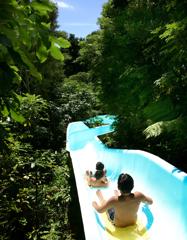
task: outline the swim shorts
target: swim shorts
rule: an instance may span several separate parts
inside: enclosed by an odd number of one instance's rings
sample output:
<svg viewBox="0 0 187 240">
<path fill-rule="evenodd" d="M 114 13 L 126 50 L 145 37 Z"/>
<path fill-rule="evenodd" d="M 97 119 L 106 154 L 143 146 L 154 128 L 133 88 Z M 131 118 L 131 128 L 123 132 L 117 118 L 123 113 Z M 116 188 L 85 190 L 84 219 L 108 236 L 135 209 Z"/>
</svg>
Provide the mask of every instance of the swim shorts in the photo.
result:
<svg viewBox="0 0 187 240">
<path fill-rule="evenodd" d="M 107 215 L 110 221 L 114 224 L 114 217 L 115 213 L 114 208 L 111 208 L 107 210 Z"/>
</svg>

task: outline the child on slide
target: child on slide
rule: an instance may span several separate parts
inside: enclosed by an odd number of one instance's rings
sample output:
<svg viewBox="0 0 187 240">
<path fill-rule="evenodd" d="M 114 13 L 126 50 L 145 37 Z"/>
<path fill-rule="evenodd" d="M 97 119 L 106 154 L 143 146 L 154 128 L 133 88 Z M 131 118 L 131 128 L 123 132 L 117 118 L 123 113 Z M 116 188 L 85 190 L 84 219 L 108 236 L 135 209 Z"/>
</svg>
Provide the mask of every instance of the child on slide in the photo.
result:
<svg viewBox="0 0 187 240">
<path fill-rule="evenodd" d="M 97 162 L 96 165 L 96 170 L 95 174 L 91 173 L 93 172 L 88 170 L 86 172 L 86 179 L 89 186 L 96 187 L 104 187 L 108 186 L 108 180 L 106 176 L 106 170 L 104 168 L 104 164 L 101 162 Z"/>
</svg>

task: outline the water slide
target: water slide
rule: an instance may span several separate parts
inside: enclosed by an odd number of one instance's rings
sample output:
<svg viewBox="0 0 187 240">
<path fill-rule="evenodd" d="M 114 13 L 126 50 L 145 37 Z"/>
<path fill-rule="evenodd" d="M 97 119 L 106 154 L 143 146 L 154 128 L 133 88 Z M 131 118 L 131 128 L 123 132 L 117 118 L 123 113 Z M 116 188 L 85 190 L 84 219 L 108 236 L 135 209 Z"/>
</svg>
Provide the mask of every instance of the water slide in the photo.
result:
<svg viewBox="0 0 187 240">
<path fill-rule="evenodd" d="M 94 128 L 90 128 L 81 121 L 70 123 L 67 129 L 67 149 L 71 156 L 78 193 L 85 235 L 86 240 L 148 240 L 187 240 L 187 174 L 178 169 L 157 156 L 141 150 L 115 149 L 109 148 L 100 141 L 98 137 L 99 136 L 113 131 L 112 124 L 115 118 L 103 115 L 96 118 L 102 120 L 103 125 Z M 107 171 L 107 176 L 110 182 L 109 186 L 101 189 L 106 200 L 110 196 L 117 187 L 116 182 L 119 174 L 123 172 L 128 173 L 133 176 L 135 183 L 134 191 L 138 190 L 151 197 L 155 203 L 149 206 L 141 204 L 138 214 L 138 221 L 136 225 L 125 228 L 115 228 L 108 220 L 105 214 L 98 214 L 92 206 L 92 201 L 97 200 L 96 193 L 97 188 L 90 188 L 85 181 L 84 176 L 86 170 L 95 170 L 95 165 L 97 161 L 103 162 Z"/>
</svg>

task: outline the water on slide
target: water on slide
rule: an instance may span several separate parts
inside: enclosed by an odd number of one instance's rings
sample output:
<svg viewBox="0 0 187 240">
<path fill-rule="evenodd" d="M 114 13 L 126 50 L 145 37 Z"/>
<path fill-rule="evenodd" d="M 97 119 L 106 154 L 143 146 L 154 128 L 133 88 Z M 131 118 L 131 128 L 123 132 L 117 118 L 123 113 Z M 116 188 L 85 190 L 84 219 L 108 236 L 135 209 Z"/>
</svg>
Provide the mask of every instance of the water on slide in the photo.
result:
<svg viewBox="0 0 187 240">
<path fill-rule="evenodd" d="M 72 161 L 83 221 L 85 236 L 86 240 L 123 240 L 121 239 L 134 240 L 147 239 L 154 240 L 187 240 L 187 174 L 178 169 L 157 156 L 141 150 L 115 149 L 109 148 L 102 143 L 97 136 L 108 133 L 113 131 L 111 124 L 115 118 L 108 116 L 99 116 L 104 125 L 94 128 L 88 128 L 82 121 L 70 123 L 67 130 L 67 149 L 70 153 Z M 107 176 L 110 182 L 108 188 L 102 188 L 104 196 L 107 199 L 117 187 L 116 182 L 119 174 L 123 172 L 132 175 L 135 181 L 134 191 L 138 190 L 152 197 L 154 202 L 150 207 L 142 205 L 138 213 L 138 225 L 125 228 L 115 228 L 107 219 L 106 214 L 98 214 L 92 206 L 92 201 L 96 199 L 96 188 L 92 188 L 88 187 L 84 179 L 85 170 L 94 170 L 97 161 L 103 162 L 107 171 Z"/>
</svg>

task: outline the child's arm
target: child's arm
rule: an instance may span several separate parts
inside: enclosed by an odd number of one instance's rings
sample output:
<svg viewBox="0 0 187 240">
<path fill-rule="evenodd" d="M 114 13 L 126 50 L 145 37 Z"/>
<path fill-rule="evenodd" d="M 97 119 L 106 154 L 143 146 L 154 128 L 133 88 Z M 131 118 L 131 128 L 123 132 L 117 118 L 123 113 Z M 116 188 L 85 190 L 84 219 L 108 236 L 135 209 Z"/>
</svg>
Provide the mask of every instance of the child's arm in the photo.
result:
<svg viewBox="0 0 187 240">
<path fill-rule="evenodd" d="M 114 204 L 112 203 L 116 201 L 116 200 L 114 196 L 109 199 L 106 201 L 103 196 L 101 191 L 99 190 L 98 189 L 96 193 L 99 199 L 99 204 L 95 201 L 92 202 L 92 206 L 100 213 L 103 213 L 104 212 Z"/>
<path fill-rule="evenodd" d="M 104 176 L 103 178 L 102 176 L 101 182 L 105 184 L 109 183 L 108 182 L 108 180 L 106 176 Z"/>
</svg>

